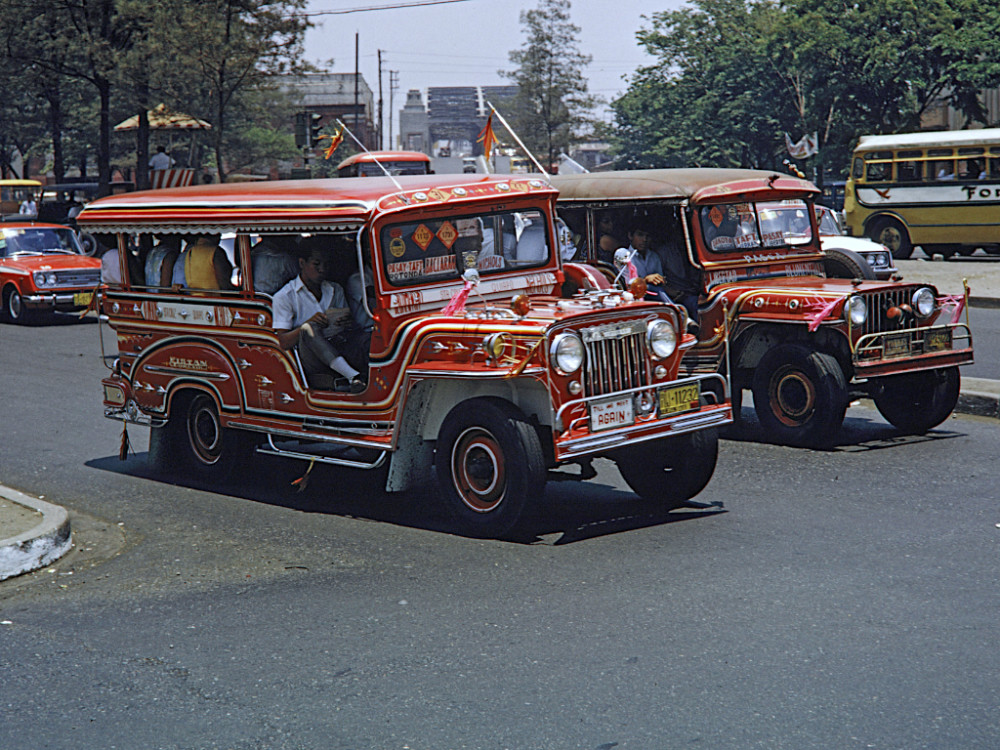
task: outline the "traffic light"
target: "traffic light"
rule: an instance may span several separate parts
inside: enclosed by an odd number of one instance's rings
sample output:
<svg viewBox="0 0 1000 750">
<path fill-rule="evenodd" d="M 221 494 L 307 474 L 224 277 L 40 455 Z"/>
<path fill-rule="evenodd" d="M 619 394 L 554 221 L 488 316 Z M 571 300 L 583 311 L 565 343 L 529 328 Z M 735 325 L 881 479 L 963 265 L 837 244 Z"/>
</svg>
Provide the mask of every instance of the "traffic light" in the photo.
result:
<svg viewBox="0 0 1000 750">
<path fill-rule="evenodd" d="M 309 113 L 309 140 L 308 145 L 311 147 L 316 147 L 319 143 L 319 136 L 323 126 L 321 122 L 322 116 L 317 113 Z"/>
<path fill-rule="evenodd" d="M 309 135 L 307 127 L 307 116 L 305 112 L 300 112 L 295 115 L 294 135 L 296 147 L 301 148 L 306 148 L 309 144 Z"/>
</svg>

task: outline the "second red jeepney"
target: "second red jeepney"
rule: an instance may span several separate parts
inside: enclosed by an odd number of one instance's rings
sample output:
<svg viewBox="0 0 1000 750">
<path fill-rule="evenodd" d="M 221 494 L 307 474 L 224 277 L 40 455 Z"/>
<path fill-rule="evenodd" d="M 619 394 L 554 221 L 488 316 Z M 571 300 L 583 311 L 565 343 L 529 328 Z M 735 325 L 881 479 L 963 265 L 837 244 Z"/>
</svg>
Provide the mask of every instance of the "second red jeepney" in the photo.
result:
<svg viewBox="0 0 1000 750">
<path fill-rule="evenodd" d="M 820 191 L 806 180 L 770 171 L 702 168 L 641 170 L 559 176 L 552 179 L 559 194 L 559 215 L 578 236 L 577 259 L 601 264 L 606 249 L 628 245 L 627 231 L 639 216 L 663 262 L 669 294 L 687 295 L 700 323 L 699 343 L 685 353 L 683 372 L 728 372 L 732 380 L 734 413 L 738 417 L 743 389 L 751 390 L 756 414 L 771 439 L 781 443 L 827 447 L 838 435 L 850 398 L 868 395 L 888 421 L 905 432 L 922 433 L 944 421 L 953 411 L 959 394 L 959 365 L 973 362 L 972 336 L 962 317 L 964 295 L 943 295 L 926 283 L 829 278 L 817 233 L 814 203 Z"/>
<path fill-rule="evenodd" d="M 548 468 L 601 456 L 613 457 L 629 485 L 644 499 L 670 504 L 700 493 L 715 469 L 718 427 L 732 421 L 724 377 L 713 373 L 678 377 L 681 357 L 696 341 L 684 331 L 684 312 L 679 307 L 643 301 L 630 292 L 610 288 L 584 266 L 569 269 L 582 291 L 562 297 L 567 272 L 561 266 L 553 217 L 556 192 L 542 181 L 499 176 L 454 175 L 214 185 L 127 194 L 94 201 L 79 216 L 80 225 L 105 240 L 116 235 L 118 252 L 155 265 L 158 243 L 180 237 L 187 246 L 200 234 L 235 235 L 234 290 L 163 286 L 158 270 L 146 279 L 128 278 L 130 264 L 120 261 L 124 284 L 102 292 L 100 315 L 117 333 L 117 357 L 104 385 L 104 409 L 109 418 L 150 425 L 152 459 L 182 456 L 185 470 L 208 474 L 251 462 L 254 452 L 386 471 L 381 477 L 389 490 L 406 490 L 435 467 L 447 507 L 467 533 L 495 535 L 514 525 L 527 503 L 540 497 Z M 353 392 L 307 378 L 295 350 L 282 350 L 273 326 L 273 283 L 265 289 L 256 249 L 262 239 L 287 254 L 318 247 L 329 253 L 334 280 L 342 283 L 364 267 L 371 279 L 355 312 L 368 321 L 370 340 L 363 392 Z"/>
</svg>

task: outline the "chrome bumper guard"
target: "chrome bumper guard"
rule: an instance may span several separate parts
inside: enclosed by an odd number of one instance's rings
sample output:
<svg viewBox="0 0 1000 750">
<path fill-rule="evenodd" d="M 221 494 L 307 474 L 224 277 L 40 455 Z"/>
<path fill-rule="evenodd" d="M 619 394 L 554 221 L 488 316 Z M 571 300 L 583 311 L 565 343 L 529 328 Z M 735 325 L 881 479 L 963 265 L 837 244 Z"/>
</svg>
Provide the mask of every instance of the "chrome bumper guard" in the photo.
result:
<svg viewBox="0 0 1000 750">
<path fill-rule="evenodd" d="M 872 333 L 861 336 L 854 344 L 852 355 L 853 364 L 862 366 L 895 361 L 906 357 L 954 351 L 969 348 L 972 344 L 971 332 L 965 323 L 950 324 L 912 328 L 898 331 Z M 941 346 L 943 339 L 947 339 L 947 346 Z M 956 342 L 964 342 L 964 346 L 956 346 Z"/>
</svg>

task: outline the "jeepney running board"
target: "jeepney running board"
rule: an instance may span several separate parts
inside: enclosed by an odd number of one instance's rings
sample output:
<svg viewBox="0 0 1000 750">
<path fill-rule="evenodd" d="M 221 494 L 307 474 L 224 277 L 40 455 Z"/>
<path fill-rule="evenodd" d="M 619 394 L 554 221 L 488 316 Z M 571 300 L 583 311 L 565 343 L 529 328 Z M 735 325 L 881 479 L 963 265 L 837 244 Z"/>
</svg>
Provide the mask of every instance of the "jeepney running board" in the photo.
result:
<svg viewBox="0 0 1000 750">
<path fill-rule="evenodd" d="M 267 447 L 259 446 L 255 449 L 257 453 L 301 460 L 368 470 L 377 468 L 383 465 L 388 457 L 389 452 L 384 450 L 379 452 L 374 461 L 368 462 L 355 460 L 341 457 L 324 455 L 280 448 L 274 443 L 273 436 L 269 434 L 267 438 Z M 330 445 L 329 441 L 324 445 Z"/>
</svg>

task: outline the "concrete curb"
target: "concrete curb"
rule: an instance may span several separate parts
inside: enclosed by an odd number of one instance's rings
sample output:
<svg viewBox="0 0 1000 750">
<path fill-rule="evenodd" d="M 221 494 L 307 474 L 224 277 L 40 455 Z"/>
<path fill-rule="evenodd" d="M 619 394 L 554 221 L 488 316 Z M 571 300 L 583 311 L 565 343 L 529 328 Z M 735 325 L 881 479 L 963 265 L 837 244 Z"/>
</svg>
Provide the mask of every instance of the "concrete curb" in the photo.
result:
<svg viewBox="0 0 1000 750">
<path fill-rule="evenodd" d="M 55 561 L 72 548 L 72 537 L 68 512 L 63 508 L 0 485 L 0 497 L 39 513 L 43 516 L 42 521 L 33 528 L 10 538 L 0 539 L 0 581 L 38 569 Z"/>
</svg>

